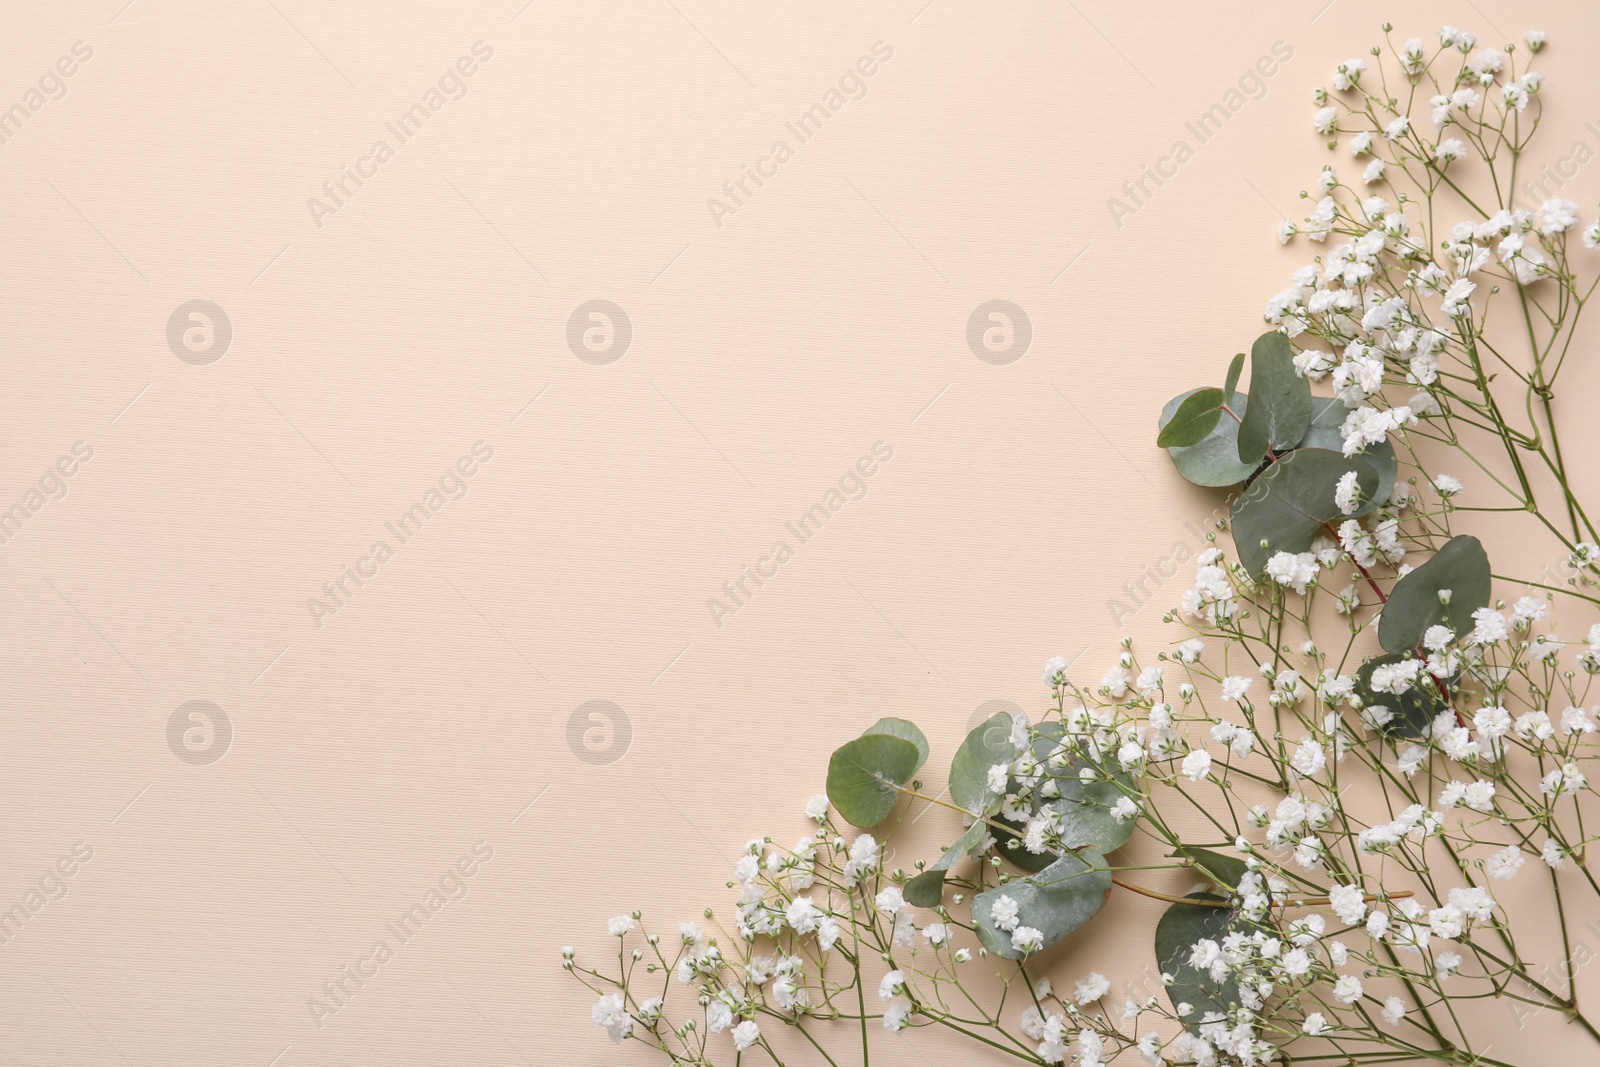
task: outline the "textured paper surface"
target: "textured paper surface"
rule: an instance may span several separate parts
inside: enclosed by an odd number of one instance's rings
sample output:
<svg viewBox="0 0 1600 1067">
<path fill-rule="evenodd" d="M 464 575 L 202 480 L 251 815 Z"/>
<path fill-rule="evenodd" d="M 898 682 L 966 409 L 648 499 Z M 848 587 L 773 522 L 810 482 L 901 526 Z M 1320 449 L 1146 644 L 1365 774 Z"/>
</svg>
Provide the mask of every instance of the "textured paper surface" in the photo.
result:
<svg viewBox="0 0 1600 1067">
<path fill-rule="evenodd" d="M 1552 38 L 1542 162 L 1600 142 L 1600 71 L 1584 56 L 1600 14 L 1581 3 L 889 3 L 782 5 L 676 0 L 623 4 L 100 1 L 8 4 L 0 20 L 2 126 L 4 390 L 0 390 L 0 509 L 23 508 L 0 551 L 5 591 L 0 907 L 41 899 L 0 945 L 0 1059 L 9 1064 L 602 1063 L 613 1057 L 582 992 L 557 969 L 559 945 L 604 952 L 604 917 L 639 905 L 666 923 L 720 906 L 738 844 L 763 832 L 796 837 L 833 745 L 885 713 L 917 719 L 943 763 L 987 701 L 1041 710 L 1040 664 L 1058 652 L 1097 679 L 1127 634 L 1152 649 L 1187 577 L 1170 562 L 1221 499 L 1182 484 L 1152 442 L 1160 403 L 1212 375 L 1258 332 L 1263 304 L 1301 260 L 1272 239 L 1327 155 L 1310 129 L 1310 90 L 1394 18 L 1400 38 L 1455 22 L 1496 44 L 1542 27 Z M 1138 982 L 1158 904 L 1118 896 L 1057 969 Z M 384 940 L 394 951 L 329 1018 L 307 1005 Z M 883 1064 L 947 1062 L 946 1046 L 919 1032 L 880 1040 Z M 437 890 L 454 895 L 407 939 L 390 926 Z M 1578 168 L 1559 188 L 1592 211 L 1599 172 Z"/>
</svg>

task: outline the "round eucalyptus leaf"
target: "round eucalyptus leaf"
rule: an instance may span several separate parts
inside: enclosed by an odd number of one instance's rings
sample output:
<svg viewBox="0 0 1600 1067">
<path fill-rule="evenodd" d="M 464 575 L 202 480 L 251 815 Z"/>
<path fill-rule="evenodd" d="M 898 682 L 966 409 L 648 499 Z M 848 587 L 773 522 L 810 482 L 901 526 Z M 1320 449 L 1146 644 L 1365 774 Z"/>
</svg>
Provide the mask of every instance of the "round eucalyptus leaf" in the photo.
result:
<svg viewBox="0 0 1600 1067">
<path fill-rule="evenodd" d="M 1252 347 L 1250 359 L 1251 373 L 1248 408 L 1238 428 L 1238 460 L 1254 466 L 1271 450 L 1275 452 L 1293 448 L 1300 443 L 1312 420 L 1313 410 L 1309 381 L 1297 373 L 1288 337 L 1275 331 L 1260 336 Z"/>
<path fill-rule="evenodd" d="M 918 875 L 909 880 L 904 891 L 904 898 L 913 905 L 931 908 L 937 906 L 942 898 L 943 886 L 947 871 L 965 855 L 977 848 L 987 836 L 989 828 L 983 821 L 974 823 L 937 861 Z"/>
<path fill-rule="evenodd" d="M 1451 538 L 1435 555 L 1397 582 L 1379 617 L 1379 640 L 1385 650 L 1393 653 L 1408 652 L 1418 647 L 1427 629 L 1436 624 L 1447 625 L 1457 637 L 1472 629 L 1472 613 L 1488 605 L 1491 595 L 1491 568 L 1481 542 L 1476 537 L 1462 535 Z M 1450 590 L 1449 604 L 1440 603 L 1440 590 Z"/>
<path fill-rule="evenodd" d="M 865 828 L 875 826 L 891 813 L 899 797 L 898 787 L 909 781 L 920 764 L 918 749 L 910 740 L 885 734 L 868 734 L 846 744 L 833 752 L 827 775 L 826 792 L 831 803 L 847 821 L 856 826 Z"/>
<path fill-rule="evenodd" d="M 1309 428 L 1297 447 L 1324 449 L 1342 453 L 1344 437 L 1341 428 L 1350 411 L 1343 403 L 1333 398 L 1313 397 L 1313 417 Z M 1387 441 L 1367 447 L 1360 455 L 1370 463 L 1378 474 L 1378 484 L 1372 496 L 1364 501 L 1353 517 L 1366 515 L 1388 499 L 1397 477 L 1397 465 L 1393 445 Z"/>
<path fill-rule="evenodd" d="M 949 780 L 950 793 L 954 802 L 975 816 L 983 816 L 1000 798 L 988 790 L 988 773 L 993 764 L 1010 764 L 1017 754 L 1011 739 L 1013 723 L 1009 714 L 998 713 L 972 729 L 953 757 Z"/>
<path fill-rule="evenodd" d="M 1140 795 L 1130 775 L 1114 762 L 1097 762 L 1082 756 L 1075 757 L 1058 768 L 1047 763 L 1065 731 L 1064 724 L 1052 721 L 1039 725 L 1033 745 L 1035 756 L 1045 768 L 1048 779 L 1054 782 L 1059 796 L 1053 799 L 1040 796 L 1036 788 L 1034 811 L 1049 802 L 1062 820 L 1060 836 L 1065 847 L 1075 849 L 1092 845 L 1103 853 L 1109 853 L 1120 847 L 1130 838 L 1137 824 L 1138 815 L 1119 822 L 1112 814 L 1112 808 L 1121 799 Z"/>
<path fill-rule="evenodd" d="M 937 907 L 942 901 L 946 870 L 930 868 L 908 880 L 903 891 L 903 897 L 909 903 L 917 907 L 932 908 Z"/>
<path fill-rule="evenodd" d="M 1230 395 L 1234 393 L 1246 360 L 1246 355 L 1242 352 L 1236 354 L 1230 362 L 1222 392 Z"/>
<path fill-rule="evenodd" d="M 1306 551 L 1319 534 L 1325 533 L 1324 524 L 1345 519 L 1334 500 L 1338 482 L 1347 472 L 1356 471 L 1359 490 L 1369 498 L 1375 491 L 1379 475 L 1363 457 L 1348 457 L 1330 450 L 1307 448 L 1294 450 L 1270 465 L 1232 504 L 1233 533 L 1240 560 L 1252 574 L 1261 575 L 1270 557 L 1280 551 L 1295 553 Z"/>
<path fill-rule="evenodd" d="M 1409 652 L 1398 652 L 1369 659 L 1357 671 L 1354 677 L 1354 691 L 1360 698 L 1364 707 L 1383 706 L 1393 713 L 1393 717 L 1381 728 L 1384 733 L 1420 740 L 1425 730 L 1448 705 L 1433 685 L 1422 678 L 1403 694 L 1374 691 L 1371 686 L 1372 675 L 1377 668 L 1413 658 Z"/>
<path fill-rule="evenodd" d="M 1192 948 L 1200 940 L 1209 939 L 1221 944 L 1227 935 L 1236 930 L 1249 933 L 1255 925 L 1239 920 L 1231 908 L 1192 904 L 1174 904 L 1163 914 L 1156 929 L 1155 948 L 1158 965 L 1163 974 L 1173 975 L 1173 982 L 1167 986 L 1167 993 L 1174 1007 L 1187 1002 L 1193 1010 L 1182 1021 L 1195 1034 L 1209 1014 L 1224 1015 L 1241 1003 L 1237 984 L 1231 977 L 1218 982 L 1212 980 L 1208 972 L 1193 967 L 1189 961 Z M 1188 897 L 1196 900 L 1221 901 L 1221 897 L 1196 892 Z"/>
<path fill-rule="evenodd" d="M 990 828 L 996 840 L 995 853 L 1021 869 L 1032 872 L 1042 871 L 1053 863 L 1058 857 L 1058 853 L 1050 851 L 1035 853 L 1028 851 L 1022 840 L 1026 828 L 1024 824 L 1001 816 L 993 816 L 993 821 L 999 824 Z"/>
<path fill-rule="evenodd" d="M 1231 486 L 1242 482 L 1254 472 L 1257 465 L 1242 463 L 1238 457 L 1237 435 L 1239 422 L 1224 411 L 1217 424 L 1205 438 L 1193 445 L 1168 449 L 1168 453 L 1180 475 L 1193 484 L 1214 488 Z M 1184 402 L 1202 390 L 1196 389 L 1183 393 L 1169 401 L 1162 411 L 1159 426 L 1164 429 Z M 1246 414 L 1247 400 L 1243 393 L 1231 392 L 1228 406 L 1235 415 L 1242 417 Z"/>
<path fill-rule="evenodd" d="M 883 734 L 900 737 L 913 743 L 918 748 L 918 767 L 927 761 L 929 754 L 929 745 L 923 732 L 914 724 L 907 720 L 893 717 L 884 717 L 863 732 L 863 736 L 874 734 Z"/>
<path fill-rule="evenodd" d="M 1247 864 L 1242 859 L 1217 853 L 1210 850 L 1184 845 L 1178 845 L 1175 855 L 1186 860 L 1195 868 L 1231 890 L 1236 890 L 1242 878 L 1248 870 Z"/>
<path fill-rule="evenodd" d="M 1102 909 L 1113 885 L 1102 854 L 1088 848 L 1080 854 L 1066 853 L 1041 872 L 987 890 L 972 899 L 972 916 L 980 942 L 991 951 L 1007 959 L 1021 959 L 1024 954 L 1012 946 L 1011 934 L 996 927 L 992 914 L 993 905 L 1003 896 L 1008 896 L 1018 904 L 1019 912 L 1018 925 L 1040 930 L 1046 949 L 1083 926 Z"/>
<path fill-rule="evenodd" d="M 1165 448 L 1194 446 L 1208 436 L 1223 416 L 1222 407 L 1224 400 L 1224 391 L 1214 388 L 1203 388 L 1192 393 L 1179 406 L 1173 417 L 1161 427 L 1156 444 Z"/>
</svg>

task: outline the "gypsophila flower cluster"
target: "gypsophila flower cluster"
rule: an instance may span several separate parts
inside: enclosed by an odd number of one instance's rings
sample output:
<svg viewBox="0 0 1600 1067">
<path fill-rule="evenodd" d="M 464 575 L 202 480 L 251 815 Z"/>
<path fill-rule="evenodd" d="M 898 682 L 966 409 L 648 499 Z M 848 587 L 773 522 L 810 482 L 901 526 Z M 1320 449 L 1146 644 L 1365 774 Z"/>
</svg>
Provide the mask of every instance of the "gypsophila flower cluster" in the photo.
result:
<svg viewBox="0 0 1600 1067">
<path fill-rule="evenodd" d="M 1490 1045 L 1508 1021 L 1574 1029 L 1600 1050 L 1600 1029 L 1571 985 L 1600 896 L 1588 863 L 1600 729 L 1590 688 L 1600 669 L 1600 544 L 1560 447 L 1557 383 L 1597 276 L 1600 220 L 1535 178 L 1527 156 L 1547 87 L 1530 60 L 1548 46 L 1542 31 L 1494 47 L 1458 26 L 1397 42 L 1386 25 L 1384 45 L 1338 64 L 1314 98 L 1312 125 L 1334 154 L 1305 195 L 1310 211 L 1278 232 L 1313 257 L 1266 306 L 1271 332 L 1253 347 L 1247 409 L 1236 391 L 1242 356 L 1221 388 L 1194 390 L 1167 406 L 1161 439 L 1181 474 L 1204 487 L 1235 485 L 1228 519 L 1209 536 L 1165 621 L 1183 631 L 1171 651 L 1141 659 L 1129 639 L 1096 685 L 1075 685 L 1061 656 L 1043 666 L 1049 704 L 1038 717 L 998 715 L 972 729 L 952 757 L 946 788 L 926 788 L 918 775 L 933 746 L 912 722 L 885 718 L 833 754 L 825 792 L 804 805 L 808 831 L 786 847 L 767 837 L 748 842 L 734 867 L 729 909 L 658 933 L 635 911 L 609 920 L 616 955 L 589 967 L 568 947 L 562 964 L 592 991 L 591 1018 L 613 1041 L 643 1041 L 679 1064 L 730 1063 L 743 1054 L 822 1063 L 916 1027 L 1035 1064 L 1259 1065 L 1300 1059 L 1530 1067 L 1542 1058 Z M 1127 967 L 1064 949 L 1115 892 L 1131 897 L 1121 915 L 1152 940 L 1150 981 L 1111 994 Z M 941 816 L 954 843 L 904 870 L 885 858 L 896 833 L 925 814 Z M 1513 545 L 1470 524 L 1487 511 L 1518 527 Z M 1499 560 L 1547 558 L 1534 575 Z M 860 1031 L 849 1043 L 820 1036 L 835 1026 Z"/>
</svg>

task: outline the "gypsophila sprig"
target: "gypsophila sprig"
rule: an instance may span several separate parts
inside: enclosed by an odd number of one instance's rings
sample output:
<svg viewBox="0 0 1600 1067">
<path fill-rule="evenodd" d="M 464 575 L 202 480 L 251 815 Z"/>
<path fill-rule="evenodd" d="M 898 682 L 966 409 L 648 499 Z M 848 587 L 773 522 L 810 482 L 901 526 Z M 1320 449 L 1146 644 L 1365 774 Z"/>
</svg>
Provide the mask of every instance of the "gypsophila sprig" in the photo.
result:
<svg viewBox="0 0 1600 1067">
<path fill-rule="evenodd" d="M 1194 578 L 1164 619 L 1178 631 L 1172 650 L 1142 659 L 1129 639 L 1095 686 L 1075 685 L 1061 656 L 1043 666 L 1049 701 L 1036 715 L 996 715 L 974 727 L 948 759 L 944 789 L 922 784 L 933 748 L 908 720 L 885 717 L 833 752 L 823 792 L 804 804 L 805 833 L 749 841 L 734 867 L 727 912 L 660 929 L 635 912 L 611 918 L 604 964 L 565 947 L 561 964 L 592 991 L 591 1017 L 615 1042 L 641 1041 L 681 1064 L 731 1063 L 746 1053 L 835 1065 L 911 1028 L 1032 1063 L 1254 1065 L 1293 1060 L 1532 1067 L 1543 1059 L 1490 1041 L 1492 1004 L 1600 1047 L 1600 1031 L 1571 980 L 1590 952 L 1576 930 L 1600 905 L 1600 887 L 1588 867 L 1598 730 L 1587 698 L 1600 666 L 1600 539 L 1573 480 L 1560 436 L 1559 382 L 1600 271 L 1600 221 L 1531 180 L 1527 160 L 1548 88 L 1529 60 L 1550 47 L 1543 31 L 1493 48 L 1458 26 L 1399 41 L 1386 25 L 1384 45 L 1339 63 L 1313 95 L 1312 126 L 1332 154 L 1304 195 L 1311 208 L 1277 236 L 1313 257 L 1266 306 L 1270 328 L 1219 377 L 1168 402 L 1156 438 L 1184 479 L 1228 494 L 1228 518 L 1200 552 L 1180 551 Z M 1074 938 L 1118 891 L 1140 899 L 1153 986 L 1109 1004 L 1117 960 L 1081 960 Z M 950 844 L 907 870 L 884 868 L 894 835 L 926 814 Z M 1520 574 L 1498 557 L 1539 558 L 1544 570 Z M 1532 955 L 1528 945 L 1559 945 L 1557 958 Z"/>
</svg>

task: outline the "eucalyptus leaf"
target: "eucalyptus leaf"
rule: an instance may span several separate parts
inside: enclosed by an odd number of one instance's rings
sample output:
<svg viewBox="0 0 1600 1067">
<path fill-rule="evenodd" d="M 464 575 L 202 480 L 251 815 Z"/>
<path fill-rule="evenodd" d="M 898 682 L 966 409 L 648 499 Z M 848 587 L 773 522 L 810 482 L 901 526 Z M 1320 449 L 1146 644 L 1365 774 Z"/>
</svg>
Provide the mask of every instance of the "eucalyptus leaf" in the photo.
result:
<svg viewBox="0 0 1600 1067">
<path fill-rule="evenodd" d="M 1131 776 L 1114 762 L 1100 763 L 1081 756 L 1069 760 L 1060 767 L 1050 767 L 1047 763 L 1065 732 L 1064 724 L 1056 721 L 1039 724 L 1033 745 L 1035 756 L 1055 783 L 1059 797 L 1053 800 L 1036 795 L 1035 812 L 1046 802 L 1050 802 L 1062 820 L 1060 836 L 1065 847 L 1074 849 L 1092 845 L 1104 853 L 1113 852 L 1130 838 L 1138 821 L 1138 815 L 1119 822 L 1111 811 L 1120 799 L 1140 795 Z M 1091 774 L 1087 780 L 1083 777 L 1085 770 Z"/>
<path fill-rule="evenodd" d="M 1378 474 L 1364 457 L 1346 457 L 1329 449 L 1296 449 L 1274 462 L 1233 502 L 1232 527 L 1240 560 L 1252 574 L 1261 575 L 1270 557 L 1280 551 L 1295 553 L 1307 550 L 1329 521 L 1342 521 L 1344 517 L 1333 499 L 1338 482 L 1347 473 L 1355 470 L 1360 491 L 1369 497 L 1376 490 Z"/>
<path fill-rule="evenodd" d="M 1280 451 L 1292 448 L 1299 444 L 1311 423 L 1313 412 L 1309 382 L 1297 373 L 1288 339 L 1282 333 L 1270 332 L 1258 338 L 1251 350 L 1251 377 L 1248 408 L 1238 429 L 1238 460 L 1253 467 L 1271 450 Z"/>
<path fill-rule="evenodd" d="M 1037 872 L 1046 869 L 1057 859 L 1059 854 L 1048 850 L 1038 853 L 1029 852 L 1022 841 L 1026 828 L 1023 823 L 1000 816 L 993 816 L 993 822 L 999 825 L 990 826 L 996 841 L 996 853 L 1023 870 Z"/>
<path fill-rule="evenodd" d="M 1434 556 L 1399 580 L 1384 606 L 1379 619 L 1379 640 L 1385 650 L 1392 653 L 1408 652 L 1418 647 L 1427 629 L 1436 624 L 1447 625 L 1457 637 L 1473 627 L 1472 613 L 1488 605 L 1491 595 L 1491 568 L 1481 542 L 1476 537 L 1461 535 L 1451 539 Z M 1440 590 L 1450 590 L 1449 604 L 1440 603 Z"/>
<path fill-rule="evenodd" d="M 1168 449 L 1169 455 L 1180 474 L 1193 484 L 1215 488 L 1231 486 L 1242 482 L 1256 470 L 1257 465 L 1240 462 L 1237 435 L 1239 423 L 1234 416 L 1243 417 L 1247 410 L 1247 397 L 1239 392 L 1229 392 L 1228 407 L 1233 415 L 1225 412 L 1208 435 L 1194 445 Z M 1164 408 L 1160 420 L 1160 426 L 1164 428 L 1173 419 L 1184 402 L 1201 390 L 1192 390 L 1173 398 Z"/>
<path fill-rule="evenodd" d="M 1007 959 L 1020 959 L 1025 954 L 1012 947 L 1011 933 L 998 929 L 992 915 L 992 907 L 1003 896 L 1009 896 L 1019 907 L 1018 925 L 1038 929 L 1043 937 L 1043 947 L 1049 947 L 1086 924 L 1102 909 L 1111 890 L 1112 880 L 1102 855 L 1093 849 L 1086 849 L 1080 854 L 1066 853 L 1040 873 L 1013 880 L 979 894 L 972 899 L 972 915 L 980 942 L 991 951 Z"/>
<path fill-rule="evenodd" d="M 1248 870 L 1248 866 L 1242 859 L 1221 854 L 1205 849 L 1182 845 L 1178 845 L 1175 855 L 1184 859 L 1196 868 L 1230 890 L 1237 890 L 1240 881 Z"/>
<path fill-rule="evenodd" d="M 886 734 L 867 734 L 837 749 L 830 760 L 826 785 L 828 799 L 844 818 L 853 825 L 865 828 L 875 826 L 891 813 L 900 795 L 898 788 L 910 780 L 921 763 L 917 746 L 909 740 Z"/>
<path fill-rule="evenodd" d="M 925 763 L 929 755 L 929 746 L 925 735 L 915 724 L 903 719 L 891 717 L 884 717 L 863 732 L 863 736 L 873 734 L 884 734 L 900 737 L 915 744 L 918 750 L 918 765 Z"/>
<path fill-rule="evenodd" d="M 1388 654 L 1370 659 L 1359 668 L 1354 677 L 1354 691 L 1365 707 L 1382 706 L 1394 715 L 1380 730 L 1385 733 L 1419 740 L 1436 717 L 1449 706 L 1432 684 L 1422 677 L 1405 692 L 1400 694 L 1374 691 L 1371 684 L 1372 675 L 1378 668 L 1399 663 L 1413 658 L 1409 651 Z"/>
<path fill-rule="evenodd" d="M 1163 914 L 1156 929 L 1155 948 L 1158 965 L 1163 974 L 1173 976 L 1166 991 L 1174 1007 L 1186 1003 L 1193 1009 L 1183 1020 L 1190 1032 L 1197 1033 L 1208 1013 L 1223 1015 L 1241 1003 L 1237 984 L 1231 977 L 1215 983 L 1206 972 L 1193 967 L 1189 961 L 1193 945 L 1204 938 L 1220 943 L 1234 930 L 1249 932 L 1255 926 L 1237 918 L 1232 908 L 1210 906 L 1206 904 L 1174 904 Z M 1189 900 L 1221 902 L 1222 898 L 1208 893 L 1189 894 Z"/>
<path fill-rule="evenodd" d="M 988 835 L 988 827 L 982 820 L 973 824 L 938 860 L 922 872 L 908 881 L 903 894 L 906 900 L 913 905 L 931 908 L 937 906 L 941 901 L 945 878 L 949 869 L 964 856 L 976 849 Z"/>
<path fill-rule="evenodd" d="M 972 729 L 953 757 L 949 780 L 949 789 L 954 802 L 975 816 L 982 817 L 999 798 L 988 789 L 988 773 L 991 766 L 1001 763 L 1009 764 L 1015 757 L 1016 751 L 1011 739 L 1013 722 L 1008 714 L 998 713 Z"/>
<path fill-rule="evenodd" d="M 1344 437 L 1341 426 L 1351 410 L 1334 398 L 1313 397 L 1313 418 L 1310 426 L 1297 448 L 1317 448 L 1342 452 Z M 1388 499 L 1397 477 L 1397 465 L 1393 444 L 1387 441 L 1368 446 L 1360 455 L 1370 463 L 1378 473 L 1378 483 L 1373 495 L 1365 499 L 1352 518 L 1368 514 Z"/>
<path fill-rule="evenodd" d="M 1230 396 L 1234 393 L 1246 359 L 1245 354 L 1241 352 L 1235 355 L 1230 363 L 1223 389 L 1224 393 Z"/>
<path fill-rule="evenodd" d="M 1165 448 L 1194 446 L 1208 436 L 1218 424 L 1222 416 L 1222 408 L 1225 395 L 1221 389 L 1203 388 L 1192 393 L 1181 403 L 1171 419 L 1161 427 L 1157 441 L 1158 446 Z"/>
</svg>

